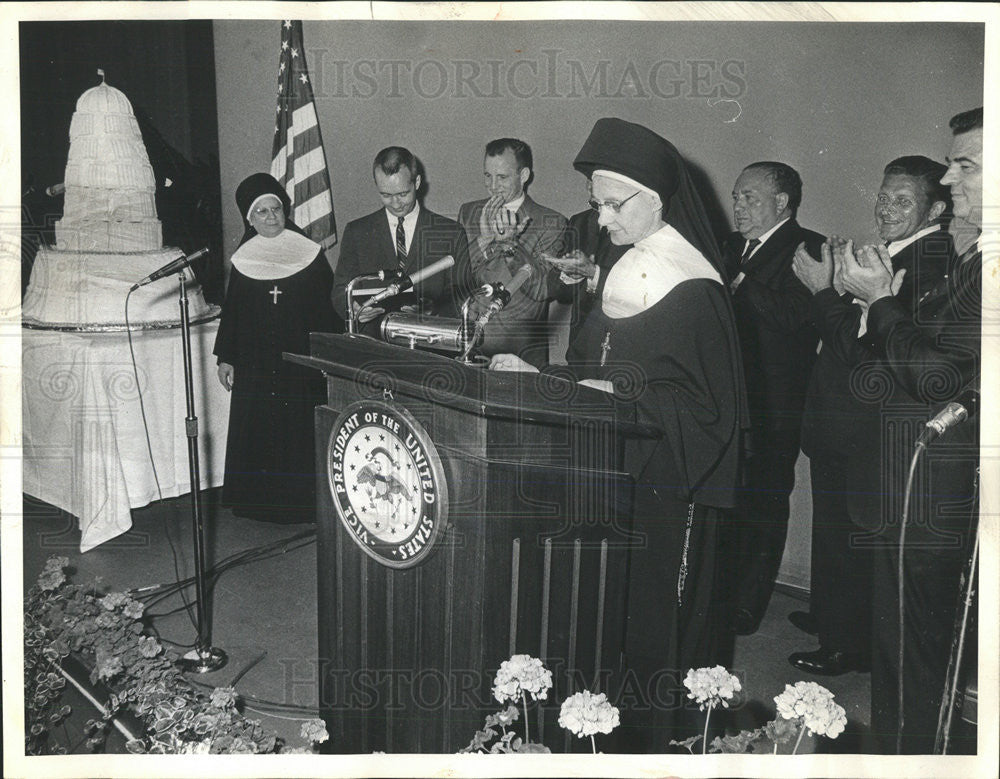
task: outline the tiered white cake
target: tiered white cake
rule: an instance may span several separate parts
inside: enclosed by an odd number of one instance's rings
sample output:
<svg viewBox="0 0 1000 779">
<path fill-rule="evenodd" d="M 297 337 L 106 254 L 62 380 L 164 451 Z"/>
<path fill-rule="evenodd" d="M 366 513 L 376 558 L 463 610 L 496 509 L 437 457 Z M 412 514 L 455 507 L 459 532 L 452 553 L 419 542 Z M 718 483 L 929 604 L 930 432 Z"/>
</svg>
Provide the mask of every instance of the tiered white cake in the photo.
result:
<svg viewBox="0 0 1000 779">
<path fill-rule="evenodd" d="M 113 329 L 125 323 L 125 297 L 131 285 L 182 254 L 181 250 L 162 246 L 161 224 L 155 209 L 155 179 L 130 102 L 120 91 L 103 83 L 81 94 L 71 121 L 69 154 L 65 174 L 64 217 L 55 223 L 56 248 L 43 247 L 38 251 L 22 307 L 22 320 L 28 326 L 85 329 Z M 181 320 L 175 283 L 165 280 L 141 287 L 129 299 L 128 316 L 129 324 L 170 326 Z M 217 309 L 206 303 L 200 286 L 192 279 L 187 288 L 191 320 L 212 315 Z"/>
</svg>

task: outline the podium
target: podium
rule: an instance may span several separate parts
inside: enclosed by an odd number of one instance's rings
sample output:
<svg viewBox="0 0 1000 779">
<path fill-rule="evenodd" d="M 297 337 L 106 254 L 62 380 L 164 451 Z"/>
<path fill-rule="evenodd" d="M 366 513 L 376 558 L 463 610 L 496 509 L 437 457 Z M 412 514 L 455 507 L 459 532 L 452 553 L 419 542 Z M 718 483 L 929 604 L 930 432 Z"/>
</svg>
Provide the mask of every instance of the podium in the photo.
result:
<svg viewBox="0 0 1000 779">
<path fill-rule="evenodd" d="M 541 738 L 554 751 L 589 750 L 590 746 L 558 727 L 559 706 L 566 697 L 581 690 L 604 691 L 620 663 L 624 633 L 631 478 L 620 470 L 624 443 L 629 436 L 659 436 L 659 430 L 635 421 L 635 407 L 602 392 L 547 375 L 491 372 L 432 352 L 409 350 L 360 335 L 311 334 L 310 355 L 286 355 L 286 359 L 316 368 L 327 376 L 328 401 L 316 409 L 317 531 L 320 712 L 330 733 L 330 752 L 454 753 L 466 746 L 487 715 L 504 707 L 492 697 L 493 678 L 501 662 L 518 652 L 539 656 L 554 676 L 547 700 L 529 704 L 532 742 Z M 523 719 L 512 727 L 523 735 Z"/>
</svg>

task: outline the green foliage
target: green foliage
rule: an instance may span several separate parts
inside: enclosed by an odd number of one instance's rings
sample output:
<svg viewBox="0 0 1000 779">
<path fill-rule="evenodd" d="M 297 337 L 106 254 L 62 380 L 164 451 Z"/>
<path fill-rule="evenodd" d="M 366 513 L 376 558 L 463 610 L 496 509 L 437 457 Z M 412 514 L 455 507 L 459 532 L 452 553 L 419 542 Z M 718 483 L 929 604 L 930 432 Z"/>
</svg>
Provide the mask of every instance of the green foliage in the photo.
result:
<svg viewBox="0 0 1000 779">
<path fill-rule="evenodd" d="M 146 726 L 141 737 L 125 744 L 128 752 L 138 754 L 201 753 L 205 754 L 270 753 L 290 751 L 276 735 L 265 730 L 259 721 L 246 718 L 237 708 L 238 698 L 233 688 L 216 688 L 209 696 L 195 689 L 175 665 L 176 654 L 142 631 L 143 605 L 122 592 L 99 595 L 96 582 L 90 588 L 70 583 L 64 573 L 69 561 L 64 557 L 51 557 L 24 601 L 25 748 L 28 755 L 62 754 L 67 749 L 53 734 L 71 712 L 70 707 L 59 703 L 67 682 L 60 672 L 62 660 L 72 653 L 91 668 L 91 683 L 103 682 L 111 691 L 102 718 L 88 720 L 84 727 L 86 749 L 97 752 L 103 748 L 114 717 L 129 710 Z M 314 720 L 307 732 L 314 744 L 326 739 L 326 731 L 321 721 Z"/>
</svg>

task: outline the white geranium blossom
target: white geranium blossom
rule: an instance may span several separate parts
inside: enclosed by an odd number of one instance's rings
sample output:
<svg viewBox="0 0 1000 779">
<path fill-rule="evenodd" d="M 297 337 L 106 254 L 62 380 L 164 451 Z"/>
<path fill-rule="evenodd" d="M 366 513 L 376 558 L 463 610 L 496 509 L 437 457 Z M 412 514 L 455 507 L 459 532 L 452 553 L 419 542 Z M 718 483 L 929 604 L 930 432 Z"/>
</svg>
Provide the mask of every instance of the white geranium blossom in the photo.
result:
<svg viewBox="0 0 1000 779">
<path fill-rule="evenodd" d="M 834 696 L 829 690 L 814 682 L 799 681 L 794 685 L 786 685 L 784 692 L 774 698 L 779 716 L 789 720 L 799 720 L 809 733 L 834 738 L 842 733 L 846 724 L 846 713 L 844 708 L 834 702 Z"/>
<path fill-rule="evenodd" d="M 512 701 L 517 702 L 525 693 L 535 700 L 545 700 L 548 691 L 552 686 L 552 676 L 539 659 L 526 654 L 517 654 L 502 663 L 496 675 L 493 688 L 493 696 L 500 702 Z"/>
<path fill-rule="evenodd" d="M 741 684 L 737 676 L 733 675 L 720 664 L 712 668 L 689 669 L 683 683 L 689 692 L 687 697 L 698 703 L 699 708 L 703 710 L 711 706 L 721 705 L 728 709 L 728 701 L 732 700 L 736 692 L 741 691 Z"/>
<path fill-rule="evenodd" d="M 562 703 L 558 724 L 581 738 L 599 733 L 609 734 L 619 723 L 619 710 L 609 702 L 605 693 L 593 694 L 588 691 L 583 691 L 568 698 Z"/>
</svg>

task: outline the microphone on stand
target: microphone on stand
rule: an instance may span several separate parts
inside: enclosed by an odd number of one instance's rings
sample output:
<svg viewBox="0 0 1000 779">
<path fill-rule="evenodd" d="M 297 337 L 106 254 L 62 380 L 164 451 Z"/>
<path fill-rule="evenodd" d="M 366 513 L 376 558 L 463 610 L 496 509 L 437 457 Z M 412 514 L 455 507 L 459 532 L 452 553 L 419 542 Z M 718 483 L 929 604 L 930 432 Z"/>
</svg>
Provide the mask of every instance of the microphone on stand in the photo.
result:
<svg viewBox="0 0 1000 779">
<path fill-rule="evenodd" d="M 189 255 L 179 257 L 150 274 L 130 288 L 130 291 L 134 291 L 140 287 L 183 270 L 195 261 L 208 254 L 210 249 L 205 247 Z"/>
<path fill-rule="evenodd" d="M 927 422 L 925 428 L 918 438 L 915 445 L 925 447 L 946 431 L 972 417 L 977 413 L 979 401 L 979 391 L 969 388 L 962 393 L 953 401 L 948 403 L 940 412 Z"/>
<path fill-rule="evenodd" d="M 531 265 L 526 263 L 516 272 L 508 285 L 497 283 L 493 293 L 493 299 L 488 308 L 478 318 L 476 322 L 477 330 L 485 326 L 493 316 L 500 312 L 509 302 L 512 296 L 533 274 L 533 269 Z"/>
<path fill-rule="evenodd" d="M 418 270 L 409 276 L 404 275 L 396 281 L 391 283 L 381 291 L 374 295 L 365 302 L 364 307 L 370 307 L 383 300 L 409 290 L 417 284 L 428 278 L 446 270 L 455 264 L 454 256 L 448 255 L 431 264 Z"/>
</svg>

